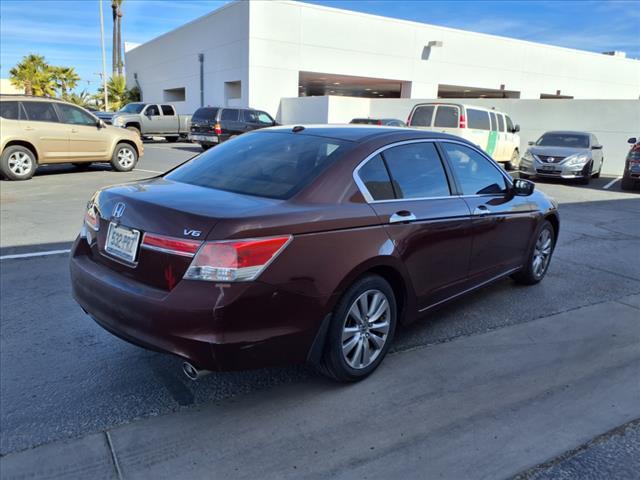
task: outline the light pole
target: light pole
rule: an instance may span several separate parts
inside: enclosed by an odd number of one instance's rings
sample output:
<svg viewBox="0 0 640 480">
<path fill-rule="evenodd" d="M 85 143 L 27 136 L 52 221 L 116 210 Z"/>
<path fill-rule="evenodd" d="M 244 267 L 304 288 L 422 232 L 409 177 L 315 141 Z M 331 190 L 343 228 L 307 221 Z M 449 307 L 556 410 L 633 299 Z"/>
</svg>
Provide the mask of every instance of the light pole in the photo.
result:
<svg viewBox="0 0 640 480">
<path fill-rule="evenodd" d="M 104 95 L 104 111 L 108 111 L 108 93 L 107 88 L 106 65 L 106 57 L 104 37 L 104 25 L 102 4 L 102 0 L 98 0 L 99 4 L 100 16 L 101 45 L 102 53 L 102 76 Z"/>
</svg>

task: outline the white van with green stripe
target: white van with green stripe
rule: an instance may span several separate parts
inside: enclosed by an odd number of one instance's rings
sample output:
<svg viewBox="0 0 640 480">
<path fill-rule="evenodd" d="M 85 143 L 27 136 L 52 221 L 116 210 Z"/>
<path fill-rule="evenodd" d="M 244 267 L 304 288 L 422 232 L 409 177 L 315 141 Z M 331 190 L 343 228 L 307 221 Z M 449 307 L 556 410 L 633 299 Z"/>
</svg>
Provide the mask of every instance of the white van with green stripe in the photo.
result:
<svg viewBox="0 0 640 480">
<path fill-rule="evenodd" d="M 520 129 L 518 125 L 514 125 L 510 117 L 504 113 L 494 110 L 470 105 L 434 102 L 418 104 L 413 107 L 407 122 L 408 126 L 428 130 L 448 133 L 459 136 L 470 141 L 479 146 L 495 160 L 504 164 L 507 169 L 517 168 L 520 156 L 520 139 L 517 133 Z"/>
</svg>

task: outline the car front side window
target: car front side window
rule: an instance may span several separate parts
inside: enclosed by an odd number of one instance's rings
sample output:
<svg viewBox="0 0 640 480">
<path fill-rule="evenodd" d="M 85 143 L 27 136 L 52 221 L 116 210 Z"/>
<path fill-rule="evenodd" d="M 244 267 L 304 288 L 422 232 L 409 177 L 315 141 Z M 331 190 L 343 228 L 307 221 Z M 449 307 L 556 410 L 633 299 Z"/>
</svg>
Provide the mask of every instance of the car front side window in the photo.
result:
<svg viewBox="0 0 640 480">
<path fill-rule="evenodd" d="M 502 194 L 506 192 L 507 185 L 504 177 L 497 167 L 491 163 L 488 159 L 472 148 L 456 143 L 442 142 L 441 144 L 446 153 L 453 171 L 460 185 L 463 195 Z"/>
<path fill-rule="evenodd" d="M 145 113 L 147 116 L 159 116 L 160 114 L 159 110 L 157 106 L 158 105 L 149 105 L 146 110 Z"/>
<path fill-rule="evenodd" d="M 70 105 L 62 104 L 58 104 L 59 109 L 62 117 L 62 121 L 67 124 L 94 126 L 98 123 L 94 117 L 78 108 Z"/>
</svg>

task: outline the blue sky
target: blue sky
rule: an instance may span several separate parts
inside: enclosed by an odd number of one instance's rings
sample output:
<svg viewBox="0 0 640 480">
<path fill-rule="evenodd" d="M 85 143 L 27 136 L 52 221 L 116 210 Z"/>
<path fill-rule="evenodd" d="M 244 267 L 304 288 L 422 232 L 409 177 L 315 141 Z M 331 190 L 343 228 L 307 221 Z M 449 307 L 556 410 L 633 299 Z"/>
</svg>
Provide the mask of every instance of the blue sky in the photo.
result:
<svg viewBox="0 0 640 480">
<path fill-rule="evenodd" d="M 311 3 L 504 36 L 598 52 L 623 49 L 630 56 L 640 58 L 640 11 L 637 0 L 603 1 L 447 1 L 310 0 Z M 82 79 L 80 89 L 96 90 L 99 81 L 97 74 L 101 69 L 98 0 L 0 0 L 0 77 L 7 78 L 9 69 L 28 53 L 42 53 L 51 64 L 74 66 Z M 124 0 L 123 41 L 142 43 L 228 3 L 222 0 Z M 103 2 L 107 51 L 107 68 L 110 72 L 111 9 L 109 0 Z"/>
</svg>

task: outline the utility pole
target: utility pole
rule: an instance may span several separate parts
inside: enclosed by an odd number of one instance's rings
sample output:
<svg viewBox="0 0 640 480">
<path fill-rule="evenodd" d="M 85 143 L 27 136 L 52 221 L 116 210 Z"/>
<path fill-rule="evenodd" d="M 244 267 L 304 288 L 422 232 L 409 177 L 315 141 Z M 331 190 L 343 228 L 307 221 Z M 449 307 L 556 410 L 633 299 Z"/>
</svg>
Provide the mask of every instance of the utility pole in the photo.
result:
<svg viewBox="0 0 640 480">
<path fill-rule="evenodd" d="M 106 65 L 106 55 L 104 37 L 104 22 L 103 15 L 102 0 L 98 0 L 99 4 L 100 16 L 101 45 L 102 53 L 102 76 L 104 95 L 104 111 L 108 111 L 108 92 L 107 88 Z"/>
</svg>

